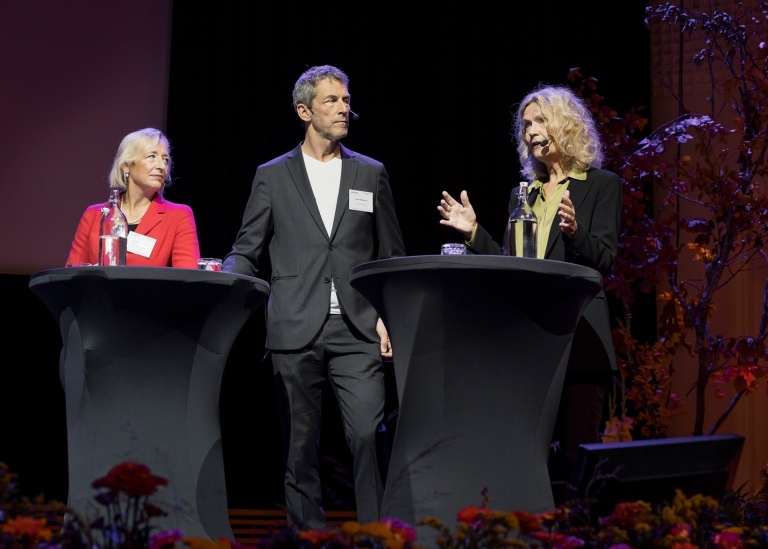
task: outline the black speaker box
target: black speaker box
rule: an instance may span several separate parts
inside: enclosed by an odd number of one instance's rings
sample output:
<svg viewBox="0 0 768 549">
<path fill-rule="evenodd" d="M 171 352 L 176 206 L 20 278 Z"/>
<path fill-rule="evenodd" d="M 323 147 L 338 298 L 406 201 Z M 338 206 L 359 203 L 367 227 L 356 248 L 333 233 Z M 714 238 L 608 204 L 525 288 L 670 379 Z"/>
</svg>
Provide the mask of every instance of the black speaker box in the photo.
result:
<svg viewBox="0 0 768 549">
<path fill-rule="evenodd" d="M 744 442 L 744 437 L 733 434 L 684 437 L 612 443 L 585 444 L 580 446 L 573 478 L 567 493 L 567 498 L 597 498 L 595 510 L 600 517 L 609 515 L 617 503 L 640 500 L 656 505 L 673 501 L 676 487 L 689 496 L 699 493 L 719 499 L 732 489 L 735 476 Z"/>
</svg>

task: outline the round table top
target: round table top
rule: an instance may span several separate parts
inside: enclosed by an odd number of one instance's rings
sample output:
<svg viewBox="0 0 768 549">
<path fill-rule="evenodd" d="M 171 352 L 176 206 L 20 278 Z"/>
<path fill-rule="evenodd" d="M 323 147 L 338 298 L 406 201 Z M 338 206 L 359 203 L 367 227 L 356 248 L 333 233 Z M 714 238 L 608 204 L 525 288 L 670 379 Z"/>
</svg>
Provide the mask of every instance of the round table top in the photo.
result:
<svg viewBox="0 0 768 549">
<path fill-rule="evenodd" d="M 126 266 L 87 266 L 85 267 L 57 268 L 40 271 L 30 276 L 30 288 L 43 283 L 86 277 L 96 277 L 115 281 L 138 280 L 147 280 L 189 282 L 203 282 L 213 284 L 229 285 L 236 281 L 250 281 L 258 291 L 269 294 L 270 284 L 262 279 L 246 275 L 184 268 Z"/>
</svg>

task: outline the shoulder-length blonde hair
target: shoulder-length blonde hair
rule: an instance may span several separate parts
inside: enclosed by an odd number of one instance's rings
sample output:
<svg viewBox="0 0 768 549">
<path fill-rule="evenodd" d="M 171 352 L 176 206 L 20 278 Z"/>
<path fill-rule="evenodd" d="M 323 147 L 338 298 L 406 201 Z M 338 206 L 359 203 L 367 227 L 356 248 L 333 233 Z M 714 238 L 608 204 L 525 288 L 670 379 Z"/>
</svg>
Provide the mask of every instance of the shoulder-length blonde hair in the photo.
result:
<svg viewBox="0 0 768 549">
<path fill-rule="evenodd" d="M 125 136 L 119 146 L 113 162 L 109 177 L 110 188 L 119 188 L 123 190 L 127 189 L 127 182 L 124 175 L 124 167 L 131 164 L 144 157 L 160 143 L 164 143 L 169 152 L 169 158 L 166 179 L 159 192 L 160 196 L 166 187 L 170 186 L 171 180 L 170 176 L 172 163 L 170 155 L 170 145 L 169 141 L 162 131 L 151 127 L 135 131 Z"/>
<path fill-rule="evenodd" d="M 603 153 L 599 135 L 593 118 L 583 100 L 566 87 L 556 86 L 541 86 L 528 94 L 519 104 L 514 122 L 514 131 L 521 168 L 521 175 L 528 180 L 546 180 L 548 176 L 547 166 L 535 158 L 529 145 L 524 138 L 523 114 L 527 106 L 534 102 L 538 104 L 541 110 L 549 136 L 556 142 L 564 157 L 561 163 L 563 170 L 567 173 L 575 169 L 583 171 L 590 167 L 597 168 L 602 167 Z"/>
</svg>

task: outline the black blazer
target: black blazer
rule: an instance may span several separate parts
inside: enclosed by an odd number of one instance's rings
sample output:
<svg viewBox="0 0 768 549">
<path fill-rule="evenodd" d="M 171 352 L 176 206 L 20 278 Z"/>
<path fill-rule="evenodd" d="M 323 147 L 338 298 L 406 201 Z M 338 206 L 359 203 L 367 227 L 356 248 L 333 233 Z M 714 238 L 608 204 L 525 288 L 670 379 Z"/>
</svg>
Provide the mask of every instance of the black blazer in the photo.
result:
<svg viewBox="0 0 768 549">
<path fill-rule="evenodd" d="M 604 275 L 609 273 L 612 268 L 617 251 L 622 205 L 622 187 L 618 175 L 602 169 L 588 169 L 586 181 L 571 179 L 568 188 L 576 213 L 578 228 L 573 240 L 560 231 L 557 217 L 552 224 L 544 256 L 547 259 L 569 262 L 591 267 Z M 610 326 L 609 309 L 605 292 L 601 291 L 586 307 L 574 338 L 574 350 L 584 349 L 584 353 L 572 352 L 568 370 L 569 374 L 586 373 L 616 369 L 616 361 Z M 506 247 L 499 246 L 483 228 L 478 226 L 473 245 L 469 248 L 470 252 L 482 254 L 507 254 Z M 511 193 L 509 212 L 513 211 L 518 201 L 516 187 Z M 529 196 L 530 204 L 538 197 L 538 191 L 532 191 Z M 590 342 L 599 343 L 605 353 L 600 353 Z M 502 241 L 507 242 L 506 230 Z"/>
<path fill-rule="evenodd" d="M 245 208 L 242 225 L 232 249 L 225 258 L 223 270 L 253 276 L 258 276 L 260 256 L 267 247 L 272 270 L 270 297 L 267 306 L 267 330 L 266 347 L 272 350 L 296 350 L 305 347 L 319 331 L 330 309 L 330 284 L 333 279 L 340 301 L 353 324 L 367 341 L 379 342 L 376 331 L 377 313 L 368 301 L 349 284 L 350 270 L 358 264 L 374 260 L 405 255 L 404 247 L 386 170 L 381 162 L 341 147 L 342 166 L 340 187 L 332 231 L 328 234 L 320 214 L 309 180 L 299 144 L 295 149 L 258 167 L 252 185 L 251 195 Z M 350 189 L 359 192 L 370 199 L 371 213 L 350 207 Z"/>
</svg>

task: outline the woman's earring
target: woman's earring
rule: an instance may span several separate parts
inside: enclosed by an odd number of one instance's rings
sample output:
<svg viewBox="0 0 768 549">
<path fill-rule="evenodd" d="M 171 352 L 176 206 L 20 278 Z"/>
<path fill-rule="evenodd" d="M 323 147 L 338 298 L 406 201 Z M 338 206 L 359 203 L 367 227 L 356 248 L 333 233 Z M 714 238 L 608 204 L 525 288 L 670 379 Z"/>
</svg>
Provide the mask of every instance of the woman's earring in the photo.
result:
<svg viewBox="0 0 768 549">
<path fill-rule="evenodd" d="M 129 172 L 124 172 L 124 180 L 127 184 L 129 173 Z"/>
</svg>

